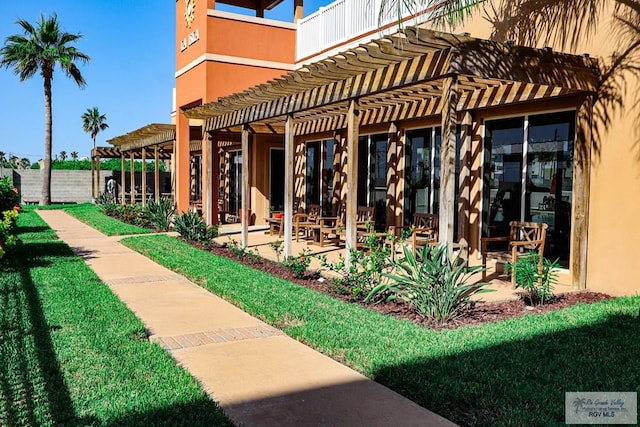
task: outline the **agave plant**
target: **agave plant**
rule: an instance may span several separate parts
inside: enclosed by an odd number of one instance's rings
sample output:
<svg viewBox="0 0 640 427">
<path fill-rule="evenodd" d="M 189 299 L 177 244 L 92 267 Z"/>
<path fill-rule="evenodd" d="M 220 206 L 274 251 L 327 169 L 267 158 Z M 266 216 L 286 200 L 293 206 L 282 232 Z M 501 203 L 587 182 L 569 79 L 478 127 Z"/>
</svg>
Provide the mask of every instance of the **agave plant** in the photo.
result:
<svg viewBox="0 0 640 427">
<path fill-rule="evenodd" d="M 176 207 L 172 199 L 168 198 L 162 198 L 156 202 L 154 199 L 148 201 L 144 210 L 144 215 L 147 220 L 151 224 L 157 229 L 163 231 L 168 231 L 171 225 L 171 222 L 176 212 Z"/>
<path fill-rule="evenodd" d="M 453 259 L 447 245 L 430 246 L 425 245 L 417 258 L 408 247 L 403 247 L 404 257 L 394 261 L 394 269 L 392 273 L 385 274 L 386 281 L 375 287 L 366 298 L 367 302 L 377 295 L 387 295 L 390 299 L 399 298 L 405 300 L 414 307 L 419 314 L 438 323 L 445 323 L 460 315 L 472 302 L 470 297 L 476 294 L 494 291 L 485 288 L 486 283 L 481 282 L 469 283 L 472 276 L 483 271 L 483 266 L 468 266 L 458 253 Z"/>
</svg>

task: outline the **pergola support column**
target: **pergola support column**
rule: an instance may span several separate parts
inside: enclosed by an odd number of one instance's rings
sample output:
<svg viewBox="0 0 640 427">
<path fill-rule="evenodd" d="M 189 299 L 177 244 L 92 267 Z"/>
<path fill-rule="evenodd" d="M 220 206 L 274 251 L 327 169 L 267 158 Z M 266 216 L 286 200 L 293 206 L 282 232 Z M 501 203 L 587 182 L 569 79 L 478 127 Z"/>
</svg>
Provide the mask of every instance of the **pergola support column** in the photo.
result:
<svg viewBox="0 0 640 427">
<path fill-rule="evenodd" d="M 294 122 L 292 116 L 287 116 L 285 124 L 285 135 L 284 139 L 285 157 L 285 168 L 284 172 L 285 176 L 284 201 L 284 253 L 285 259 L 293 255 L 293 248 L 292 244 L 293 236 L 292 230 L 293 222 L 294 180 L 295 144 L 294 127 Z"/>
<path fill-rule="evenodd" d="M 147 194 L 146 189 L 147 185 L 146 178 L 146 148 L 142 148 L 142 170 L 141 180 L 142 200 L 142 206 L 145 207 L 146 205 Z"/>
<path fill-rule="evenodd" d="M 95 182 L 96 181 L 95 176 L 94 167 L 95 157 L 92 151 L 90 167 L 91 165 L 91 185 L 92 187 L 91 192 L 92 198 L 96 199 Z"/>
<path fill-rule="evenodd" d="M 458 231 L 458 239 L 461 249 L 461 255 L 463 259 L 468 260 L 469 253 L 470 211 L 471 159 L 471 149 L 473 125 L 472 115 L 469 111 L 465 111 L 462 116 L 460 150 L 460 168 L 458 180 Z"/>
<path fill-rule="evenodd" d="M 351 262 L 350 250 L 357 247 L 357 228 L 356 219 L 357 215 L 358 173 L 358 161 L 359 119 L 360 117 L 357 100 L 350 100 L 347 116 L 347 176 L 346 178 L 348 191 L 346 195 L 346 211 L 345 215 L 346 223 L 346 235 L 345 260 L 348 267 Z"/>
<path fill-rule="evenodd" d="M 398 156 L 399 134 L 399 129 L 396 121 L 389 124 L 388 135 L 387 168 L 386 180 L 387 186 L 386 216 L 388 225 L 398 226 L 396 215 L 396 209 L 400 205 L 398 198 L 402 193 L 399 188 L 399 162 Z"/>
<path fill-rule="evenodd" d="M 121 153 L 121 175 L 120 196 L 120 200 L 122 205 L 126 205 L 125 194 L 125 187 L 126 189 L 125 182 L 126 177 L 125 170 L 125 157 L 124 153 Z"/>
<path fill-rule="evenodd" d="M 134 161 L 134 152 L 130 150 L 130 200 L 131 204 L 135 204 L 135 182 Z"/>
<path fill-rule="evenodd" d="M 570 245 L 570 266 L 572 285 L 585 290 L 587 281 L 587 269 L 589 218 L 590 186 L 591 154 L 592 149 L 593 103 L 593 95 L 587 95 L 577 111 L 576 140 L 574 158 L 574 175 L 572 192 L 573 198 Z"/>
<path fill-rule="evenodd" d="M 440 201 L 439 210 L 439 241 L 445 244 L 451 248 L 453 243 L 454 227 L 454 217 L 456 210 L 454 205 L 455 197 L 455 169 L 456 135 L 457 119 L 456 106 L 458 102 L 457 83 L 456 75 L 445 78 L 443 85 L 442 102 L 442 133 L 441 156 L 441 184 L 439 197 Z"/>
<path fill-rule="evenodd" d="M 203 167 L 204 171 L 202 179 L 202 184 L 204 187 L 203 195 L 204 197 L 203 206 L 206 225 L 212 225 L 214 216 L 213 187 L 214 176 L 213 169 L 213 146 L 212 135 L 206 132 L 203 136 L 203 143 L 202 150 L 204 163 Z"/>
<path fill-rule="evenodd" d="M 159 147 L 155 145 L 154 150 L 154 192 L 155 200 L 157 203 L 160 199 L 160 187 L 159 164 Z"/>
<path fill-rule="evenodd" d="M 100 197 L 100 189 L 101 175 L 101 171 L 100 160 L 101 160 L 100 156 L 96 156 L 96 197 Z"/>
<path fill-rule="evenodd" d="M 249 215 L 248 215 L 250 191 L 249 178 L 249 134 L 248 127 L 244 125 L 241 132 L 242 167 L 242 179 L 241 202 L 241 241 L 242 247 L 247 247 L 248 243 L 248 225 Z"/>
</svg>

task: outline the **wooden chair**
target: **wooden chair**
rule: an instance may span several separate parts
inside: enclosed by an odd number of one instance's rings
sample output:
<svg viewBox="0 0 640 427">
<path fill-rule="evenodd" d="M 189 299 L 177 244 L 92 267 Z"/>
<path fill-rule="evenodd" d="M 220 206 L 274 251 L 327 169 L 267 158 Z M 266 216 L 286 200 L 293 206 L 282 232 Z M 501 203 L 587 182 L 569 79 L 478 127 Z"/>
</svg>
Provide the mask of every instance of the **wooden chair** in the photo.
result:
<svg viewBox="0 0 640 427">
<path fill-rule="evenodd" d="M 412 234 L 410 238 L 413 255 L 415 256 L 419 249 L 426 244 L 437 244 L 438 240 L 438 232 L 439 220 L 437 214 L 421 213 L 414 213 L 411 226 L 390 226 L 388 231 L 390 236 L 395 236 L 395 238 L 387 239 L 386 244 L 391 247 L 391 253 L 392 259 L 394 259 L 397 239 L 400 238 L 405 231 L 410 230 Z"/>
<path fill-rule="evenodd" d="M 304 232 L 306 237 L 309 237 L 310 232 L 318 223 L 318 219 L 321 213 L 321 206 L 316 204 L 309 204 L 308 213 L 295 213 L 293 219 L 294 229 L 294 233 L 297 243 L 299 240 L 300 232 Z"/>
<path fill-rule="evenodd" d="M 375 225 L 375 207 L 361 206 L 357 206 L 356 223 L 358 230 L 366 230 L 368 224 Z"/>
<path fill-rule="evenodd" d="M 501 261 L 516 262 L 518 258 L 526 255 L 528 251 L 537 251 L 539 255 L 539 263 L 538 268 L 540 273 L 542 272 L 544 251 L 546 236 L 548 225 L 545 223 L 510 221 L 510 235 L 502 237 L 487 237 L 481 239 L 482 259 L 482 263 L 485 268 L 483 272 L 483 280 L 486 280 L 486 262 L 487 258 L 491 258 Z M 489 250 L 489 243 L 506 242 L 508 248 L 501 250 Z M 513 289 L 516 286 L 515 275 L 511 273 L 511 281 Z"/>
<path fill-rule="evenodd" d="M 411 243 L 412 241 L 412 249 L 414 257 L 419 249 L 429 244 L 437 244 L 438 240 L 438 236 L 439 218 L 437 214 L 421 213 L 415 213 L 413 219 Z"/>
<path fill-rule="evenodd" d="M 337 210 L 337 216 L 333 217 L 319 217 L 317 225 L 311 227 L 317 237 L 319 245 L 322 247 L 327 243 L 340 244 L 341 236 L 344 232 L 345 224 L 345 208 L 341 205 Z"/>
</svg>

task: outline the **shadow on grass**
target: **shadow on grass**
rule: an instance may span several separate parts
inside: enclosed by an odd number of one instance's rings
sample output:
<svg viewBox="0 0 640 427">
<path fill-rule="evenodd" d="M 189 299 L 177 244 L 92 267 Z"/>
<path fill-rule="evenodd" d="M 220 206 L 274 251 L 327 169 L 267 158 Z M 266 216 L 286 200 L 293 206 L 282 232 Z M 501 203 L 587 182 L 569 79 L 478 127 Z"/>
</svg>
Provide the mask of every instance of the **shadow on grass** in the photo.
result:
<svg viewBox="0 0 640 427">
<path fill-rule="evenodd" d="M 17 246 L 7 265 L 10 271 L 18 273 L 20 278 L 19 283 L 5 284 L 1 305 L 6 316 L 1 317 L 0 326 L 3 338 L 2 358 L 0 356 L 0 388 L 2 392 L 4 411 L 4 421 L 9 425 L 41 425 L 45 420 L 57 425 L 66 424 L 74 421 L 73 405 L 64 381 L 51 340 L 50 329 L 44 315 L 36 286 L 32 279 L 30 272 L 32 268 L 45 266 L 50 262 L 43 259 L 49 256 L 65 256 L 62 243 L 58 242 L 27 244 Z"/>
<path fill-rule="evenodd" d="M 69 247 L 60 241 L 49 242 L 27 243 L 16 247 L 10 257 L 6 258 L 2 273 L 10 280 L 0 280 L 0 425 L 65 425 L 74 426 L 97 425 L 145 425 L 190 426 L 229 425 L 213 401 L 203 397 L 186 403 L 174 404 L 159 408 L 153 408 L 153 402 L 148 405 L 152 409 L 123 414 L 104 415 L 100 418 L 92 416 L 78 416 L 52 341 L 52 335 L 63 328 L 59 325 L 50 325 L 46 319 L 39 293 L 39 283 L 35 282 L 32 273 L 34 268 L 46 267 L 56 262 L 56 258 L 75 256 Z"/>
<path fill-rule="evenodd" d="M 440 358 L 420 358 L 404 364 L 380 367 L 374 374 L 375 380 L 392 388 L 405 396 L 461 425 L 486 426 L 513 425 L 560 425 L 564 423 L 565 391 L 640 391 L 640 319 L 631 315 L 616 314 L 594 324 L 561 332 L 541 335 L 534 339 L 515 339 L 498 345 Z"/>
</svg>

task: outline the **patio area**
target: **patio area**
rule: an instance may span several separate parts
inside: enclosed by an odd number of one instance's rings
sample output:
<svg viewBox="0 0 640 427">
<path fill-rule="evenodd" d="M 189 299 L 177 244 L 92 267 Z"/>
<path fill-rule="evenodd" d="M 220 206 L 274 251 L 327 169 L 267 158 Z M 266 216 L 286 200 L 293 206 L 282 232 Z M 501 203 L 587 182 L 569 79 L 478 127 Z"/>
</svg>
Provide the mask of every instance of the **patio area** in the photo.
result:
<svg viewBox="0 0 640 427">
<path fill-rule="evenodd" d="M 488 302 L 495 302 L 519 299 L 519 289 L 512 289 L 509 277 L 503 273 L 500 264 L 498 268 L 499 272 L 495 271 L 496 261 L 489 261 L 487 265 L 488 269 L 487 281 L 492 292 L 474 296 L 473 299 Z M 247 250 L 256 252 L 262 257 L 277 262 L 276 252 L 270 247 L 270 243 L 284 239 L 276 234 L 272 235 L 269 232 L 269 227 L 264 225 L 249 226 Z M 314 244 L 308 239 L 300 238 L 297 243 L 294 238 L 292 243 L 293 247 L 292 254 L 297 255 L 307 248 L 311 255 L 326 255 L 329 262 L 336 262 L 339 258 L 340 254 L 344 254 L 344 241 L 340 246 L 332 245 L 321 246 Z M 220 236 L 214 240 L 217 244 L 224 244 L 229 243 L 230 239 L 235 240 L 240 245 L 242 228 L 240 224 L 222 224 L 219 230 Z M 309 270 L 319 270 L 323 278 L 335 277 L 336 273 L 321 267 L 320 262 L 316 257 L 312 257 Z M 577 288 L 562 284 L 562 279 L 555 289 L 554 294 L 558 294 L 579 291 Z M 396 249 L 396 255 L 401 255 L 402 250 L 398 245 Z M 477 274 L 477 280 L 481 280 L 481 275 Z M 478 258 L 475 263 L 481 263 Z M 560 275 L 569 273 L 560 272 Z"/>
</svg>

